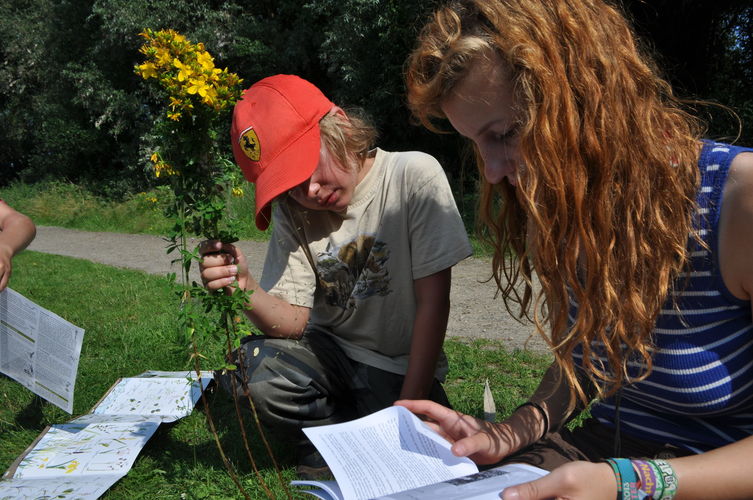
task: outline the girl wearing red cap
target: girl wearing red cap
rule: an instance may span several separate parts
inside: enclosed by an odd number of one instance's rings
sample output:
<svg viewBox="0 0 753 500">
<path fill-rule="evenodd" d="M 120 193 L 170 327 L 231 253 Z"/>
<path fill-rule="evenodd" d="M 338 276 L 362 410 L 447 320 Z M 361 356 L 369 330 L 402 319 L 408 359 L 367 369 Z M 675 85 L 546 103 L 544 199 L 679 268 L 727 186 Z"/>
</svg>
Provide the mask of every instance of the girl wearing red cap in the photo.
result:
<svg viewBox="0 0 753 500">
<path fill-rule="evenodd" d="M 448 367 L 442 349 L 448 317 L 451 267 L 472 252 L 443 169 L 432 156 L 417 152 L 389 152 L 373 147 L 376 132 L 365 120 L 334 105 L 313 84 L 293 75 L 278 75 L 261 80 L 248 89 L 235 107 L 231 135 L 236 160 L 249 181 L 255 183 L 257 225 L 264 230 L 271 220 L 274 224 L 261 281 L 250 275 L 244 255 L 236 247 L 208 241 L 199 248 L 204 257 L 201 274 L 209 290 L 237 286 L 252 292 L 247 315 L 265 336 L 248 337 L 241 347 L 244 366 L 236 372 L 218 377 L 232 395 L 232 384 L 248 388 L 263 422 L 282 430 L 340 422 L 375 412 L 402 398 L 428 398 L 446 405 L 448 401 L 441 385 Z M 322 462 L 301 432 L 297 473 L 302 476 L 314 476 Z"/>
</svg>

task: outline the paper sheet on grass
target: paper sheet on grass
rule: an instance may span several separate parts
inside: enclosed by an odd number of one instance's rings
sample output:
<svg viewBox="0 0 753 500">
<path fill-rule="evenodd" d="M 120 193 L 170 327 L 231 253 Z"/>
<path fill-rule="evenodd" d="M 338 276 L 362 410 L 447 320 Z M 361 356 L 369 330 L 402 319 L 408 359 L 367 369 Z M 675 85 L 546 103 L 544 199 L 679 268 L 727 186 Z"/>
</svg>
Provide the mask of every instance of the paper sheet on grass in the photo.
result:
<svg viewBox="0 0 753 500">
<path fill-rule="evenodd" d="M 192 411 L 201 394 L 211 379 L 202 377 L 201 382 L 179 376 L 170 378 L 166 377 L 148 378 L 137 377 L 121 379 L 106 396 L 95 408 L 91 413 L 97 415 L 135 415 L 167 422 L 172 422 L 189 415 Z"/>
<path fill-rule="evenodd" d="M 65 424 L 54 425 L 45 430 L 26 452 L 20 456 L 6 473 L 8 480 L 0 481 L 0 500 L 15 498 L 96 499 L 130 470 L 137 456 L 161 422 L 171 422 L 188 415 L 211 379 L 210 375 L 202 373 L 199 381 L 191 372 L 146 372 L 138 377 L 124 378 L 117 381 L 90 413 Z"/>
<path fill-rule="evenodd" d="M 13 290 L 7 288 L 0 293 L 0 372 L 4 373 L 38 395 L 69 413 L 73 412 L 74 389 L 83 338 L 84 330 L 43 308 Z"/>
</svg>

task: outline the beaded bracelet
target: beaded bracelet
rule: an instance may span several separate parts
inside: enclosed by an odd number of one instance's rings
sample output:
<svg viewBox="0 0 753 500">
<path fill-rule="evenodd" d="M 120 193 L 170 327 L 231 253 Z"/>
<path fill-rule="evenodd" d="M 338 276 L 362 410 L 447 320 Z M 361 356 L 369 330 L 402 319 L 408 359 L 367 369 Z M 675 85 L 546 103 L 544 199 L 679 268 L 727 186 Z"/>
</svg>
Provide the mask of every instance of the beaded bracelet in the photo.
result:
<svg viewBox="0 0 753 500">
<path fill-rule="evenodd" d="M 542 415 L 544 423 L 544 430 L 542 434 L 538 439 L 543 439 L 549 431 L 549 427 L 550 423 L 549 421 L 549 417 L 547 413 L 540 404 L 532 401 L 527 401 L 517 407 L 514 411 L 515 412 L 522 408 L 526 406 L 530 406 L 536 409 Z"/>
</svg>

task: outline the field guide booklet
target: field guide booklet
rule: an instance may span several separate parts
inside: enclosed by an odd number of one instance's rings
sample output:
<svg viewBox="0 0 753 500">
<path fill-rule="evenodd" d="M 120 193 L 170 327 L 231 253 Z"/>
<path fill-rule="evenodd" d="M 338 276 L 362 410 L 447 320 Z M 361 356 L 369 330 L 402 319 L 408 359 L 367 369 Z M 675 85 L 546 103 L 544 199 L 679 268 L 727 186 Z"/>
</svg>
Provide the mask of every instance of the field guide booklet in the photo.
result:
<svg viewBox="0 0 753 500">
<path fill-rule="evenodd" d="M 450 450 L 450 443 L 422 422 L 405 407 L 393 406 L 365 417 L 344 423 L 303 429 L 305 433 L 326 461 L 336 481 L 292 481 L 293 485 L 314 487 L 304 491 L 323 500 L 363 500 L 376 498 L 400 500 L 419 499 L 480 499 L 498 500 L 500 492 L 506 487 L 533 480 L 545 475 L 547 471 L 526 465 L 512 464 L 479 472 L 475 464 L 468 458 L 454 456 Z"/>
</svg>

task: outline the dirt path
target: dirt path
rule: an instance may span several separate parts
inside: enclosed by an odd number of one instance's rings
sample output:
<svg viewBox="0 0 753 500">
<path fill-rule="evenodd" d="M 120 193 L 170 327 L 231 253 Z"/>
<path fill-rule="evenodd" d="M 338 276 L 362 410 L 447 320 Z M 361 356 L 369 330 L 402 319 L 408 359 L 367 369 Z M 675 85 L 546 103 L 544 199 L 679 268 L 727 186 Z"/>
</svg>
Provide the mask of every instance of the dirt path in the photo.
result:
<svg viewBox="0 0 753 500">
<path fill-rule="evenodd" d="M 489 260 L 471 257 L 453 267 L 451 302 L 452 306 L 448 328 L 448 335 L 453 337 L 486 338 L 504 341 L 510 350 L 523 349 L 533 330 L 530 324 L 520 324 L 508 315 L 501 300 L 493 300 L 495 289 L 493 282 L 487 281 L 490 271 Z M 165 253 L 165 241 L 157 236 L 113 233 L 90 232 L 42 226 L 37 228 L 37 236 L 30 246 L 29 250 L 86 259 L 107 265 L 143 271 L 148 273 L 161 275 L 179 271 L 177 266 L 171 266 L 170 262 L 173 257 Z M 237 244 L 248 257 L 251 272 L 260 275 L 266 250 L 266 242 L 242 241 Z M 539 351 L 545 350 L 544 344 L 537 336 L 527 343 L 527 348 Z"/>
</svg>

